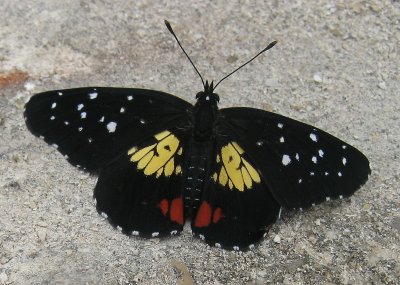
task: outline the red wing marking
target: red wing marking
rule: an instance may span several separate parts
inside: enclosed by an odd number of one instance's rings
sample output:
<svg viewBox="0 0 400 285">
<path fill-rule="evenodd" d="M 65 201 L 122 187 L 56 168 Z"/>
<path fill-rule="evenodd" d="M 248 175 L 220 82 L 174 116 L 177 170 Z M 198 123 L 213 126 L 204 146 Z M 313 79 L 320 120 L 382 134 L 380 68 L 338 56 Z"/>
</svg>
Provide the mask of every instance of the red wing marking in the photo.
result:
<svg viewBox="0 0 400 285">
<path fill-rule="evenodd" d="M 166 216 L 166 215 L 168 211 L 169 205 L 167 204 L 169 204 L 167 199 L 163 199 L 158 205 L 158 206 L 161 210 L 164 216 Z"/>
<path fill-rule="evenodd" d="M 218 223 L 220 219 L 224 217 L 223 212 L 222 214 L 222 209 L 220 208 L 216 208 L 213 214 L 213 223 Z"/>
<path fill-rule="evenodd" d="M 179 224 L 183 225 L 183 201 L 181 197 L 180 197 L 172 200 L 171 204 L 170 213 L 170 219 L 175 222 Z"/>
<path fill-rule="evenodd" d="M 203 201 L 198 211 L 195 222 L 195 227 L 205 227 L 209 226 L 210 222 L 211 222 L 212 210 L 209 204 L 205 201 Z"/>
</svg>

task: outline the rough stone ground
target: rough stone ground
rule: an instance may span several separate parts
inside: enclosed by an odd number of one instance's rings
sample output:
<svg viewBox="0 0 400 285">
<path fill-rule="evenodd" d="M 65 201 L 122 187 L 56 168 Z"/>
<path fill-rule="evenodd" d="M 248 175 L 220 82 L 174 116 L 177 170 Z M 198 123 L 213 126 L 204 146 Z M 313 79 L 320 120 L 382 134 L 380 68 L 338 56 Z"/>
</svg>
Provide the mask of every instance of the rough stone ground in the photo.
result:
<svg viewBox="0 0 400 285">
<path fill-rule="evenodd" d="M 0 284 L 193 284 L 341 284 L 400 284 L 399 241 L 400 220 L 399 207 L 400 165 L 399 152 L 400 66 L 399 62 L 400 24 L 400 1 L 321 0 L 247 1 L 131 1 L 85 0 L 77 1 L 1 0 L 0 16 Z M 275 224 L 260 246 L 249 252 L 230 252 L 210 247 L 192 237 L 188 227 L 181 236 L 165 240 L 129 238 L 115 230 L 97 214 L 91 198 L 96 179 L 69 165 L 58 152 L 30 134 L 25 127 L 22 115 L 24 103 L 32 94 L 46 90 L 96 85 L 151 88 L 166 91 L 193 102 L 195 93 L 200 90 L 199 80 L 163 24 L 165 18 L 170 20 L 184 45 L 203 74 L 210 79 L 217 79 L 256 53 L 272 40 L 280 40 L 278 45 L 251 65 L 220 86 L 221 106 L 252 106 L 274 111 L 320 127 L 356 146 L 369 157 L 372 168 L 370 179 L 351 199 L 324 203 L 302 213 L 285 210 L 281 220 Z"/>
</svg>

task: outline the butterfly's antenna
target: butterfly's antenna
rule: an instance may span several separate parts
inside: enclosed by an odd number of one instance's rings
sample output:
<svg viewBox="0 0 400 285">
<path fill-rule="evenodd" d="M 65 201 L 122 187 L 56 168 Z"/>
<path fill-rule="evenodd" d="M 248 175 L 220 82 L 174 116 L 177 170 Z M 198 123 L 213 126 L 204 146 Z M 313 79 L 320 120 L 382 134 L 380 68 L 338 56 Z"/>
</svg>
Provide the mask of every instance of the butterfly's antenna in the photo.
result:
<svg viewBox="0 0 400 285">
<path fill-rule="evenodd" d="M 265 48 L 252 58 L 240 66 L 230 73 L 224 77 L 215 85 L 214 90 L 215 90 L 218 85 L 224 80 L 246 65 L 253 61 L 253 60 L 266 51 L 272 48 L 277 42 L 278 41 L 273 41 Z"/>
<path fill-rule="evenodd" d="M 204 88 L 205 88 L 205 84 L 203 78 L 198 70 L 194 64 L 191 59 L 182 46 L 180 42 L 174 32 L 170 24 L 167 20 L 164 20 L 166 26 L 172 35 L 173 35 L 177 42 L 180 47 L 186 56 L 189 60 L 192 65 L 200 77 Z"/>
</svg>

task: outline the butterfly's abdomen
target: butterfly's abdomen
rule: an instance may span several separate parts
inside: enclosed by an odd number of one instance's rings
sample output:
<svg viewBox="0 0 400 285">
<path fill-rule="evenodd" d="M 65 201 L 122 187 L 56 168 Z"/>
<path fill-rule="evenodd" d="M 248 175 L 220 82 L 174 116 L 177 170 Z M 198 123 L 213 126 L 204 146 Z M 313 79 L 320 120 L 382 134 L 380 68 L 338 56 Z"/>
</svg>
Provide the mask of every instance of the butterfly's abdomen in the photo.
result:
<svg viewBox="0 0 400 285">
<path fill-rule="evenodd" d="M 185 212 L 184 217 L 191 218 L 195 214 L 198 208 L 201 199 L 202 191 L 206 177 L 208 166 L 207 164 L 209 160 L 208 158 L 210 153 L 210 147 L 208 142 L 201 143 L 197 142 L 193 142 L 191 148 L 190 154 L 187 159 L 187 163 L 185 179 L 184 186 L 184 198 Z"/>
</svg>

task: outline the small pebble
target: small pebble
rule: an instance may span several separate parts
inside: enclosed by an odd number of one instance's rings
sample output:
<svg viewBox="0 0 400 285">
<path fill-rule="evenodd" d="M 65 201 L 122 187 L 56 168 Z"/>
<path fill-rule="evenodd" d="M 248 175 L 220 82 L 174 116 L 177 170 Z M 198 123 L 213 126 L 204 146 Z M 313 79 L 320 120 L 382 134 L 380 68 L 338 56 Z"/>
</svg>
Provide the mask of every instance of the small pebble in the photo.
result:
<svg viewBox="0 0 400 285">
<path fill-rule="evenodd" d="M 378 85 L 379 88 L 383 90 L 386 90 L 387 86 L 386 88 L 386 84 L 383 80 L 383 82 L 380 82 Z"/>
<path fill-rule="evenodd" d="M 5 272 L 1 272 L 3 273 L 0 273 L 0 284 L 4 284 L 8 281 L 8 277 L 6 273 Z"/>
<path fill-rule="evenodd" d="M 41 242 L 44 242 L 46 238 L 47 233 L 46 229 L 42 228 L 38 230 L 37 233 L 38 237 Z"/>
<path fill-rule="evenodd" d="M 269 274 L 268 273 L 266 270 L 260 270 L 262 271 L 258 271 L 257 274 L 259 276 L 264 278 L 265 277 Z"/>
<path fill-rule="evenodd" d="M 28 82 L 24 84 L 24 86 L 27 91 L 31 91 L 35 88 L 35 84 L 30 82 Z"/>
<path fill-rule="evenodd" d="M 323 81 L 322 77 L 320 73 L 315 73 L 313 76 L 313 80 L 318 83 L 321 83 Z"/>
<path fill-rule="evenodd" d="M 48 227 L 48 224 L 47 223 L 43 221 L 39 221 L 38 223 L 37 221 L 37 225 L 41 227 Z"/>
</svg>

